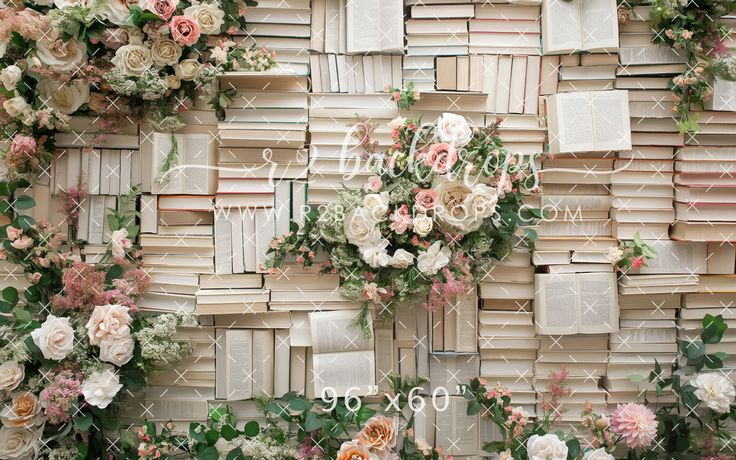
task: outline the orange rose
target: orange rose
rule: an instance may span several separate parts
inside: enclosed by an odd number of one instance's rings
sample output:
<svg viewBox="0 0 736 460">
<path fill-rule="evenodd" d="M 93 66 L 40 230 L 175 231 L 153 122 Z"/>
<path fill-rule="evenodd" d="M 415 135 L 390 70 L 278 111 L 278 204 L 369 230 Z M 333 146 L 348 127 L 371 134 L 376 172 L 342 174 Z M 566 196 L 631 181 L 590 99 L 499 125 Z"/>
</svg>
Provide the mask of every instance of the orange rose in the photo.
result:
<svg viewBox="0 0 736 460">
<path fill-rule="evenodd" d="M 361 431 L 356 438 L 358 444 L 365 447 L 374 452 L 388 450 L 392 449 L 396 444 L 396 423 L 395 419 L 386 417 L 382 415 L 378 415 L 369 419 Z"/>
<path fill-rule="evenodd" d="M 346 442 L 342 444 L 340 449 L 338 452 L 336 460 L 375 460 L 375 456 L 370 453 L 368 449 L 362 446 L 358 445 L 354 440 L 350 442 Z"/>
<path fill-rule="evenodd" d="M 30 427 L 35 425 L 39 421 L 41 408 L 38 398 L 30 392 L 18 393 L 13 395 L 12 400 L 12 404 L 6 406 L 0 414 L 0 419 L 4 426 L 13 427 Z"/>
</svg>

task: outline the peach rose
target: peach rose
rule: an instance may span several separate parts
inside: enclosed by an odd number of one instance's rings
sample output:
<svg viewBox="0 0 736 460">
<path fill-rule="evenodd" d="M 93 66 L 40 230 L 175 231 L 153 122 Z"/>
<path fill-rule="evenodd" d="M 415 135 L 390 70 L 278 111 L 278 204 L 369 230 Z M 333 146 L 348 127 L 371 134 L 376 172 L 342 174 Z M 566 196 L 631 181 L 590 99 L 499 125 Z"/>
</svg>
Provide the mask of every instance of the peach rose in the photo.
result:
<svg viewBox="0 0 736 460">
<path fill-rule="evenodd" d="M 170 22 L 172 38 L 178 43 L 184 45 L 192 45 L 196 43 L 200 36 L 200 28 L 198 23 L 192 16 L 174 16 Z"/>
<path fill-rule="evenodd" d="M 437 194 L 434 190 L 430 189 L 423 189 L 418 192 L 415 197 L 415 208 L 422 212 L 426 212 L 432 209 L 436 206 L 437 198 Z"/>
<path fill-rule="evenodd" d="M 30 427 L 36 425 L 40 418 L 41 406 L 37 397 L 33 394 L 29 392 L 18 392 L 13 395 L 11 404 L 5 406 L 0 415 L 0 419 L 4 426 L 13 427 Z"/>
<path fill-rule="evenodd" d="M 16 249 L 21 250 L 29 248 L 34 244 L 33 239 L 25 235 L 18 239 L 17 239 L 11 243 L 11 246 Z"/>
<path fill-rule="evenodd" d="M 118 337 L 121 337 L 130 332 L 128 326 L 132 320 L 128 312 L 128 308 L 121 305 L 105 305 L 101 306 L 96 306 L 86 326 L 90 343 L 92 345 L 100 346 L 103 339 L 110 335 Z"/>
<path fill-rule="evenodd" d="M 447 173 L 457 161 L 458 157 L 455 147 L 447 143 L 439 143 L 437 144 L 433 144 L 429 147 L 429 151 L 424 156 L 424 161 L 427 166 L 431 167 L 433 171 L 442 174 Z"/>
<path fill-rule="evenodd" d="M 376 457 L 369 452 L 367 448 L 357 444 L 355 440 L 350 442 L 344 442 L 341 446 L 339 451 L 338 451 L 336 460 L 374 460 Z"/>
<path fill-rule="evenodd" d="M 9 225 L 9 226 L 6 227 L 6 232 L 7 236 L 11 241 L 16 239 L 20 237 L 22 233 L 22 230 Z"/>
<path fill-rule="evenodd" d="M 397 425 L 396 420 L 392 418 L 388 418 L 382 415 L 376 415 L 368 420 L 361 431 L 356 438 L 358 445 L 365 447 L 371 451 L 376 453 L 390 450 L 396 446 L 397 436 L 396 437 Z"/>
<path fill-rule="evenodd" d="M 8 361 L 0 365 L 0 391 L 11 391 L 18 387 L 25 377 L 25 370 L 23 365 L 13 361 Z"/>
</svg>

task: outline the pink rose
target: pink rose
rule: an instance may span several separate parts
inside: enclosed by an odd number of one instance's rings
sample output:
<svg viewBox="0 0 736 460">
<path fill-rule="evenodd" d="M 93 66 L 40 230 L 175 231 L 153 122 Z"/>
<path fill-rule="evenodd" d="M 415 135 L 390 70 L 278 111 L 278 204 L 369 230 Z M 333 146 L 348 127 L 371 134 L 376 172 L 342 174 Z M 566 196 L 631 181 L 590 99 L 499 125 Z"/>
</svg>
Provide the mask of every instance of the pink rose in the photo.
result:
<svg viewBox="0 0 736 460">
<path fill-rule="evenodd" d="M 4 260 L 8 257 L 7 256 L 5 249 L 1 248 L 0 249 L 0 260 Z"/>
<path fill-rule="evenodd" d="M 11 143 L 10 149 L 11 153 L 18 156 L 21 155 L 30 155 L 34 154 L 37 148 L 37 143 L 32 137 L 19 135 L 14 137 Z"/>
<path fill-rule="evenodd" d="M 643 256 L 641 256 L 634 258 L 632 261 L 632 267 L 635 268 L 639 268 L 643 266 L 645 261 Z"/>
<path fill-rule="evenodd" d="M 176 9 L 177 3 L 175 0 L 141 0 L 140 5 L 142 9 L 150 11 L 156 14 L 162 18 L 168 20 L 172 16 Z"/>
<path fill-rule="evenodd" d="M 435 190 L 429 189 L 423 189 L 418 192 L 415 197 L 415 208 L 422 212 L 426 212 L 432 209 L 436 206 L 437 198 L 437 194 Z"/>
<path fill-rule="evenodd" d="M 171 20 L 171 33 L 174 40 L 178 43 L 184 45 L 192 45 L 196 43 L 200 36 L 200 30 L 199 25 L 193 17 L 189 16 L 174 16 Z"/>
<path fill-rule="evenodd" d="M 428 151 L 424 158 L 425 164 L 433 169 L 432 170 L 440 174 L 447 173 L 457 161 L 458 157 L 455 147 L 447 143 L 438 143 L 430 146 Z"/>
<path fill-rule="evenodd" d="M 380 177 L 378 176 L 372 176 L 368 178 L 368 183 L 366 188 L 370 191 L 375 192 L 379 192 L 381 189 L 382 185 L 382 181 Z"/>
<path fill-rule="evenodd" d="M 11 243 L 11 246 L 15 248 L 16 249 L 21 250 L 29 248 L 34 244 L 33 239 L 27 236 L 22 236 L 21 238 L 17 239 Z"/>
<path fill-rule="evenodd" d="M 391 214 L 390 218 L 392 222 L 389 227 L 398 234 L 402 234 L 408 230 L 412 225 L 412 219 L 410 215 L 409 216 L 408 205 L 404 204 Z"/>
<path fill-rule="evenodd" d="M 11 241 L 16 239 L 20 237 L 22 233 L 22 230 L 11 226 L 8 226 L 6 229 L 7 236 Z"/>
</svg>

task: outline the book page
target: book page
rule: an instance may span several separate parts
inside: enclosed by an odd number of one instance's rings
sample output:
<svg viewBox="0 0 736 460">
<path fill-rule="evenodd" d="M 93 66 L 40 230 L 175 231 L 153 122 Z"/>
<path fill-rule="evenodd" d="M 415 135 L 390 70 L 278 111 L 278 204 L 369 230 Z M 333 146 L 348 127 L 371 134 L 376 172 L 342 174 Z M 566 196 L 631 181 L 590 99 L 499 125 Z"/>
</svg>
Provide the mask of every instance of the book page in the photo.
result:
<svg viewBox="0 0 736 460">
<path fill-rule="evenodd" d="M 209 180 L 210 174 L 210 170 L 202 167 L 208 165 L 208 159 L 211 157 L 210 152 L 210 145 L 210 136 L 207 134 L 185 134 L 183 137 L 183 145 L 179 145 L 183 152 L 181 166 L 187 166 L 181 171 L 182 177 L 186 184 L 187 193 L 196 194 L 208 194 L 210 187 Z"/>
<path fill-rule="evenodd" d="M 593 117 L 594 133 L 594 151 L 624 150 L 630 150 L 632 147 L 628 97 L 628 91 L 598 91 L 590 93 Z"/>
<path fill-rule="evenodd" d="M 536 312 L 536 327 L 538 332 L 544 334 L 574 334 L 578 332 L 577 313 L 578 293 L 574 274 L 556 275 L 548 275 L 543 274 L 535 276 L 537 289 L 534 304 Z"/>
<path fill-rule="evenodd" d="M 379 13 L 380 17 L 379 43 L 380 51 L 385 52 L 401 52 L 403 49 L 404 41 L 403 4 L 402 0 L 380 0 L 380 9 Z M 370 3 L 365 0 L 361 2 Z M 358 2 L 348 2 L 352 4 Z M 364 31 L 357 29 L 362 33 Z"/>
<path fill-rule="evenodd" d="M 568 52 L 581 49 L 583 40 L 581 18 L 581 9 L 580 4 L 584 0 L 575 0 L 571 2 L 567 2 L 563 0 L 544 0 L 542 11 L 543 31 L 542 35 L 545 54 L 552 53 Z"/>
<path fill-rule="evenodd" d="M 381 20 L 383 15 L 379 13 L 380 4 L 380 0 L 364 0 L 360 1 L 352 1 L 348 2 L 345 8 L 346 14 L 347 53 L 358 53 L 376 51 L 380 51 L 381 33 Z"/>
<path fill-rule="evenodd" d="M 618 21 L 616 0 L 575 0 L 581 4 L 582 39 L 583 49 L 590 51 L 608 49 L 617 49 L 619 45 L 618 34 Z"/>
<path fill-rule="evenodd" d="M 366 338 L 361 329 L 353 324 L 357 310 L 347 310 L 345 311 L 319 312 L 309 313 L 313 349 L 315 354 L 324 353 L 334 353 L 373 350 L 373 337 Z M 372 326 L 371 319 L 369 315 L 368 322 Z"/>
<path fill-rule="evenodd" d="M 339 49 L 339 24 L 340 0 L 325 0 L 325 16 L 324 21 L 325 25 L 324 34 L 324 53 L 337 53 Z"/>
<path fill-rule="evenodd" d="M 473 352 L 477 351 L 478 301 L 476 291 L 474 288 L 470 293 L 457 295 L 456 299 L 457 305 L 456 336 L 455 352 Z"/>
<path fill-rule="evenodd" d="M 589 273 L 577 275 L 577 288 L 579 296 L 579 332 L 585 334 L 614 332 L 618 330 L 618 296 L 616 278 L 615 273 Z"/>
<path fill-rule="evenodd" d="M 227 382 L 225 398 L 234 400 L 251 398 L 253 394 L 253 344 L 252 340 L 253 336 L 251 330 L 228 330 L 226 333 L 226 346 L 227 354 L 226 358 L 227 378 Z"/>
<path fill-rule="evenodd" d="M 594 133 L 593 128 L 592 107 L 588 92 L 558 94 L 551 97 L 555 101 L 556 111 L 550 115 L 556 118 L 557 133 L 550 130 L 549 136 L 556 136 L 559 144 L 559 152 L 580 152 L 593 150 Z"/>
<path fill-rule="evenodd" d="M 265 393 L 271 395 L 274 391 L 274 330 L 268 329 L 253 331 L 253 380 L 253 394 Z"/>
<path fill-rule="evenodd" d="M 441 447 L 449 454 L 457 456 L 477 455 L 479 447 L 479 420 L 477 415 L 467 416 L 467 401 L 462 397 L 458 396 L 437 398 L 437 408 L 442 409 L 447 404 L 446 410 L 440 410 L 436 412 L 435 433 L 437 447 Z"/>
<path fill-rule="evenodd" d="M 315 397 L 320 398 L 323 391 L 328 391 L 327 396 L 345 397 L 349 391 L 349 395 L 365 396 L 376 393 L 375 380 L 375 360 L 373 350 L 342 353 L 327 353 L 313 354 L 313 370 L 307 377 L 307 385 L 313 385 Z M 336 394 L 332 392 L 333 388 Z"/>
</svg>

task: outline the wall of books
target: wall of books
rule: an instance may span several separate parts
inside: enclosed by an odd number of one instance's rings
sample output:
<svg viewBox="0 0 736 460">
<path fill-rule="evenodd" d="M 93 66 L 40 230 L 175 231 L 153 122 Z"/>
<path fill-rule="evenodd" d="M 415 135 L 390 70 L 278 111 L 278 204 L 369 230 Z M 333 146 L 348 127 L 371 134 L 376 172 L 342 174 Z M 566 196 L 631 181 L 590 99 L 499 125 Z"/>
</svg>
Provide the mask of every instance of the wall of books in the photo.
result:
<svg viewBox="0 0 736 460">
<path fill-rule="evenodd" d="M 132 123 L 102 137 L 83 119 L 75 119 L 75 133 L 57 136 L 63 151 L 56 159 L 50 183 L 33 187 L 35 218 L 62 220 L 60 191 L 85 179 L 91 194 L 82 207 L 78 237 L 87 241 L 87 261 L 103 253 L 109 240 L 104 209 L 117 206 L 116 197 L 140 183 L 140 243 L 153 283 L 138 306 L 146 311 L 189 311 L 197 314 L 200 326 L 179 331 L 196 342 L 194 355 L 171 371 L 158 374 L 143 395 L 126 406 L 130 420 L 206 420 L 209 408 L 227 404 L 244 420 L 260 416 L 252 396 L 263 392 L 279 396 L 293 390 L 318 398 L 328 386 L 341 394 L 353 386 L 368 394 L 389 389 L 388 375 L 429 377 L 424 397 L 440 390 L 452 410 L 421 413 L 414 428 L 418 435 L 458 457 L 477 457 L 494 432 L 475 416 L 467 416 L 457 385 L 477 376 L 506 385 L 514 391 L 514 401 L 532 415 L 551 371 L 567 366 L 574 392 L 564 403 L 563 420 L 576 420 L 587 400 L 601 413 L 641 397 L 651 386 L 629 380 L 631 373 L 648 373 L 657 360 L 667 376 L 678 358 L 678 343 L 689 339 L 705 313 L 722 314 L 729 325 L 736 326 L 732 305 L 736 296 L 736 148 L 733 85 L 716 86 L 715 104 L 702 113 L 699 133 L 681 135 L 672 117 L 671 79 L 687 65 L 671 48 L 652 45 L 647 7 L 637 8 L 629 20 L 619 25 L 615 1 L 563 1 L 377 0 L 262 0 L 247 12 L 248 27 L 237 38 L 275 51 L 279 69 L 262 73 L 235 73 L 222 79 L 221 88 L 236 91 L 223 122 L 204 104 L 184 113 L 188 125 L 176 134 L 180 164 L 164 182 L 157 177 L 172 145 L 171 136 Z M 261 270 L 271 238 L 288 232 L 290 221 L 302 222 L 308 209 L 334 202 L 342 187 L 361 188 L 369 174 L 357 150 L 343 149 L 349 125 L 358 113 L 379 124 L 375 136 L 381 148 L 393 142 L 386 123 L 401 114 L 433 119 L 445 112 L 460 113 L 475 125 L 487 125 L 502 117 L 501 136 L 507 149 L 527 153 L 548 151 L 552 154 L 540 163 L 544 192 L 529 204 L 544 208 L 550 217 L 534 226 L 539 237 L 530 251 L 521 236 L 513 253 L 485 275 L 475 294 L 434 313 L 420 308 L 400 308 L 393 323 L 376 323 L 370 340 L 349 324 L 360 306 L 339 296 L 337 276 L 319 276 L 294 266 L 274 275 Z M 613 248 L 637 235 L 658 253 L 647 265 L 617 277 L 608 256 Z M 398 110 L 386 87 L 404 88 L 411 82 L 422 94 L 409 110 Z M 736 335 L 730 331 L 714 351 L 736 352 Z"/>
</svg>

